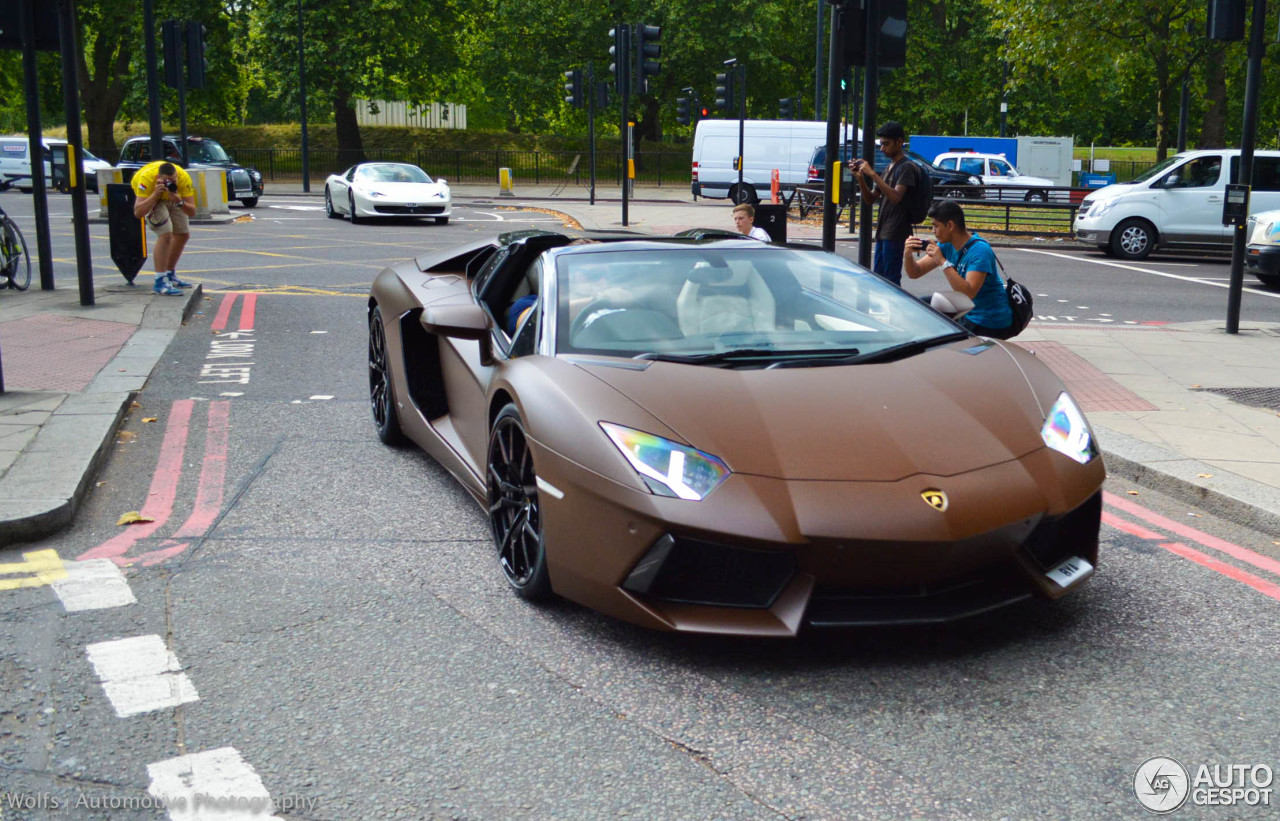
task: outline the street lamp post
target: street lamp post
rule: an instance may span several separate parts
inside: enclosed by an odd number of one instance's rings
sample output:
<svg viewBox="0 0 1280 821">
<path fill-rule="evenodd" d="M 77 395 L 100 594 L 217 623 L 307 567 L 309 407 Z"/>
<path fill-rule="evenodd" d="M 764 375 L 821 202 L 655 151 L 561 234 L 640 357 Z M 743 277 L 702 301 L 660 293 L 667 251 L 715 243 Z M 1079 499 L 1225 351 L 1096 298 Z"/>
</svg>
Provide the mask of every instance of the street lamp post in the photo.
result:
<svg viewBox="0 0 1280 821">
<path fill-rule="evenodd" d="M 298 0 L 298 52 L 300 101 L 302 184 L 304 193 L 310 193 L 308 121 L 306 101 L 306 85 L 303 18 L 302 0 Z"/>
</svg>

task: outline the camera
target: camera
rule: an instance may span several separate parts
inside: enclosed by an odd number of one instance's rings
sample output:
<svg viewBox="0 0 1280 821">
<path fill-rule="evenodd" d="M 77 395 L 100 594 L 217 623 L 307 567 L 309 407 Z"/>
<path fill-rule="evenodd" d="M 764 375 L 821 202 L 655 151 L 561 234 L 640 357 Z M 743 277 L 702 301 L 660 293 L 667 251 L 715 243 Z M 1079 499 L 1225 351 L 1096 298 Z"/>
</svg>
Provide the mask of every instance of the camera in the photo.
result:
<svg viewBox="0 0 1280 821">
<path fill-rule="evenodd" d="M 933 244 L 931 240 L 924 239 L 920 240 L 920 245 L 919 252 L 923 253 L 928 251 L 931 245 Z"/>
<path fill-rule="evenodd" d="M 165 188 L 171 193 L 176 193 L 178 188 L 176 182 L 172 180 L 168 180 L 164 182 Z"/>
</svg>

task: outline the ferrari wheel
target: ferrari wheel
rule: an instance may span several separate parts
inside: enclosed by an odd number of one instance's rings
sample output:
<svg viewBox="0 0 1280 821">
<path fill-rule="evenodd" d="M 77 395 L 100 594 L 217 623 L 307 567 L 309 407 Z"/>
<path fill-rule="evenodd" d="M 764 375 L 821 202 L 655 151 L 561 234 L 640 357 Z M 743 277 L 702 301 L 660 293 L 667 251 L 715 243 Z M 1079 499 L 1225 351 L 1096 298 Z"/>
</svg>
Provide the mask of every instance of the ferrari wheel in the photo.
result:
<svg viewBox="0 0 1280 821">
<path fill-rule="evenodd" d="M 356 211 L 356 207 L 353 194 L 349 192 L 348 198 L 349 200 L 349 210 L 350 220 L 353 225 L 359 223 L 359 218 Z"/>
<path fill-rule="evenodd" d="M 449 217 L 437 217 L 434 222 L 438 225 L 449 225 Z"/>
<path fill-rule="evenodd" d="M 340 219 L 341 215 L 335 210 L 332 199 L 331 192 L 328 186 L 326 186 L 324 194 L 325 207 L 326 215 L 331 219 Z"/>
<path fill-rule="evenodd" d="M 488 447 L 487 480 L 490 523 L 501 567 L 509 583 L 520 596 L 532 600 L 548 598 L 551 591 L 544 544 L 536 475 L 531 452 L 519 413 L 514 405 L 506 405 L 498 415 L 493 426 Z"/>
<path fill-rule="evenodd" d="M 385 331 L 380 308 L 374 307 L 369 320 L 369 378 L 371 407 L 379 439 L 385 444 L 395 446 L 403 444 L 405 439 L 397 418 L 386 346 Z"/>
</svg>

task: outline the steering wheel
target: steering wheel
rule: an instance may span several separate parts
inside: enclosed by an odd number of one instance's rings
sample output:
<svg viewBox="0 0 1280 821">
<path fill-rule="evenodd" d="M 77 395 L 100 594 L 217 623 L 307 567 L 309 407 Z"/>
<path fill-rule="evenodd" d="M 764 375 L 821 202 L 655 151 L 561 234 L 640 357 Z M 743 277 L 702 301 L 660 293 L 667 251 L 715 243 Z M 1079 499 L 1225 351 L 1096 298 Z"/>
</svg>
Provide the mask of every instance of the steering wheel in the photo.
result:
<svg viewBox="0 0 1280 821">
<path fill-rule="evenodd" d="M 598 296 L 585 305 L 575 318 L 571 324 L 569 338 L 571 342 L 584 330 L 591 316 L 600 311 L 608 309 L 625 310 L 627 306 L 610 297 Z"/>
</svg>

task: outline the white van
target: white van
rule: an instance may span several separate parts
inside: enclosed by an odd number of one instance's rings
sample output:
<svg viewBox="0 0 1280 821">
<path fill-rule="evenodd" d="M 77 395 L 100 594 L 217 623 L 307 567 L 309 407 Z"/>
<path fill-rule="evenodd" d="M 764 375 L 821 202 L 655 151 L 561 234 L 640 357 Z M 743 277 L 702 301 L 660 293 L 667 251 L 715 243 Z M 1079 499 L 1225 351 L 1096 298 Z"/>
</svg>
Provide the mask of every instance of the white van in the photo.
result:
<svg viewBox="0 0 1280 821">
<path fill-rule="evenodd" d="M 1074 224 L 1076 239 L 1096 245 L 1103 251 L 1122 258 L 1136 260 L 1146 258 L 1155 248 L 1229 248 L 1232 237 L 1232 227 L 1221 224 L 1226 185 L 1238 177 L 1240 153 L 1238 149 L 1217 149 L 1186 152 L 1170 157 L 1127 184 L 1111 185 L 1089 194 L 1082 202 Z M 1251 214 L 1280 208 L 1280 151 L 1255 152 L 1250 207 Z"/>
<path fill-rule="evenodd" d="M 743 126 L 743 191 L 738 190 L 738 171 L 733 167 L 739 144 L 739 121 L 735 119 L 708 119 L 697 122 L 692 159 L 692 194 L 708 198 L 729 198 L 734 202 L 749 202 L 753 205 L 770 196 L 772 171 L 778 169 L 781 189 L 788 190 L 807 182 L 810 160 L 816 147 L 827 142 L 827 124 L 821 121 L 745 120 Z M 842 138 L 855 139 L 853 126 L 845 126 L 846 134 Z"/>
<path fill-rule="evenodd" d="M 32 188 L 30 179 L 31 167 L 28 155 L 28 139 L 24 136 L 0 137 L 0 179 L 12 177 L 22 177 L 14 184 L 24 192 L 30 192 Z M 98 169 L 110 169 L 112 165 L 98 158 L 84 148 L 82 162 L 86 190 L 98 191 L 97 174 Z M 42 138 L 43 145 L 44 169 L 46 185 L 51 178 L 51 157 L 53 150 L 65 153 L 67 143 L 66 139 L 52 138 Z"/>
</svg>

